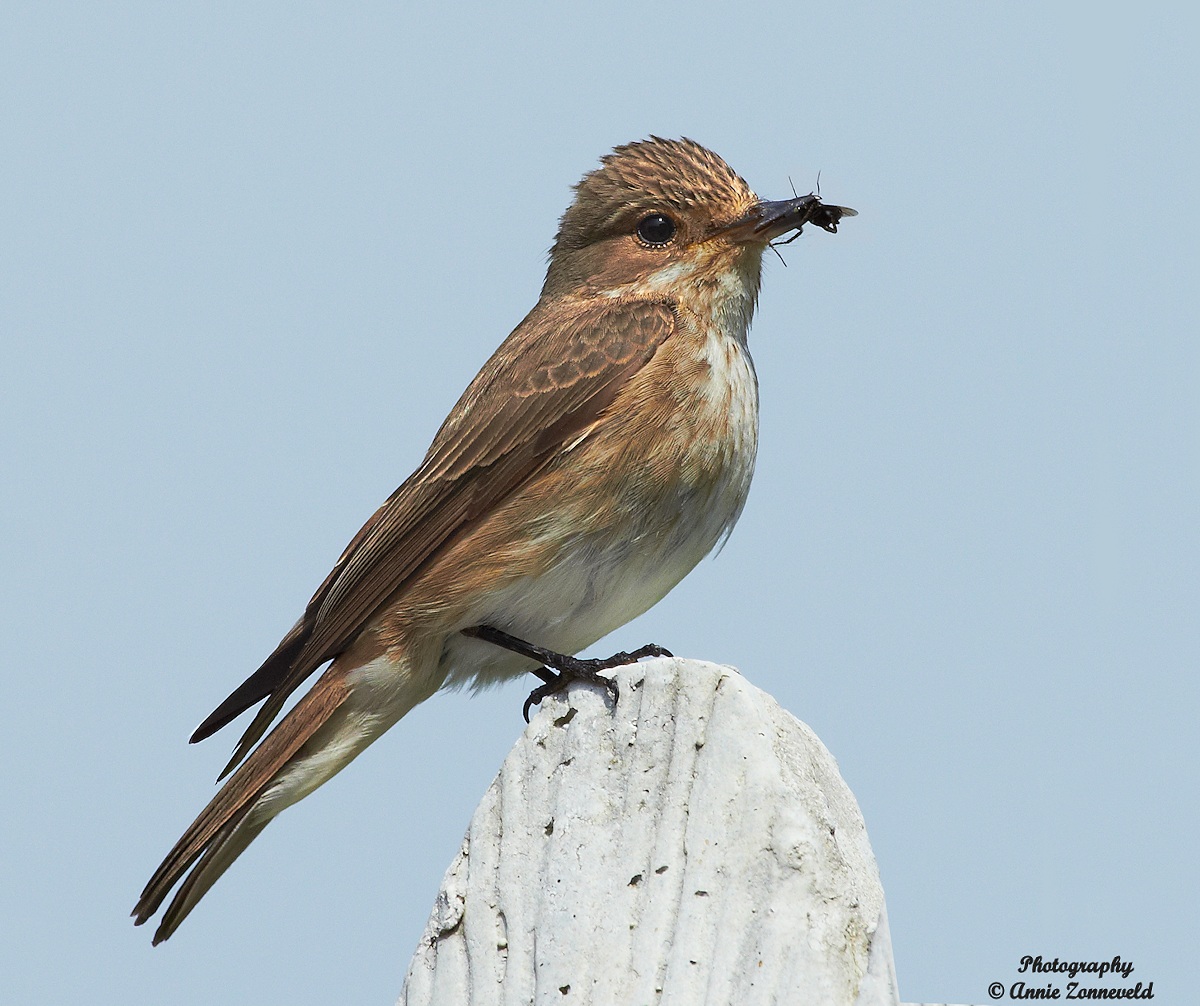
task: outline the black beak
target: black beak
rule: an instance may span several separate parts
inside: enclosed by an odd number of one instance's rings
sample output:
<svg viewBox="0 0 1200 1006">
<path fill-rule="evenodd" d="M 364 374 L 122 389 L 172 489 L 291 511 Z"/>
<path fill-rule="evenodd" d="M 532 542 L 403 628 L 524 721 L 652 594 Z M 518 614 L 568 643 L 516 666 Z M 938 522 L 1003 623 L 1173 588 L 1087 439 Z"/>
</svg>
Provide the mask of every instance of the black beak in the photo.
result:
<svg viewBox="0 0 1200 1006">
<path fill-rule="evenodd" d="M 839 221 L 843 218 L 857 215 L 857 211 L 847 207 L 825 204 L 814 193 L 788 200 L 760 202 L 727 230 L 743 241 L 767 243 L 790 231 L 800 232 L 805 224 L 810 223 L 832 233 L 836 233 Z"/>
<path fill-rule="evenodd" d="M 763 240 L 771 240 L 793 230 L 800 231 L 805 223 L 811 223 L 831 233 L 836 233 L 838 222 L 844 217 L 857 215 L 857 211 L 850 208 L 824 204 L 816 195 L 811 194 L 787 200 L 759 203 L 760 220 L 753 230 Z"/>
</svg>

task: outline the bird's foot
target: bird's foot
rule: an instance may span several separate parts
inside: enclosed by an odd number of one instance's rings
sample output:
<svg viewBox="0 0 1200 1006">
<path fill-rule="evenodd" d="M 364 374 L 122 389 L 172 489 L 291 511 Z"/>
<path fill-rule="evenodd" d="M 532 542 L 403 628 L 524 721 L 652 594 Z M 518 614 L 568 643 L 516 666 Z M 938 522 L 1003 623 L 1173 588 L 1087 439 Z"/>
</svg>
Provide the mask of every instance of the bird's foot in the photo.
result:
<svg viewBox="0 0 1200 1006">
<path fill-rule="evenodd" d="M 622 651 L 603 659 L 582 659 L 534 645 L 490 626 L 477 626 L 463 630 L 464 634 L 480 639 L 538 661 L 543 665 L 532 672 L 544 682 L 528 695 L 522 710 L 525 721 L 529 723 L 529 712 L 532 706 L 540 704 L 544 699 L 563 690 L 573 681 L 582 681 L 602 685 L 611 695 L 615 704 L 619 697 L 619 688 L 615 679 L 604 675 L 599 672 L 634 663 L 645 657 L 658 656 L 674 656 L 669 650 L 657 644 L 647 644 L 631 652 Z"/>
<path fill-rule="evenodd" d="M 631 652 L 622 651 L 603 659 L 581 659 L 566 655 L 551 653 L 552 660 L 545 660 L 546 666 L 534 671 L 545 682 L 532 691 L 526 699 L 522 710 L 525 721 L 529 723 L 529 711 L 533 705 L 539 705 L 546 698 L 563 690 L 572 682 L 583 681 L 604 686 L 616 704 L 619 697 L 619 686 L 614 678 L 603 675 L 601 671 L 634 663 L 645 657 L 658 656 L 674 656 L 667 649 L 651 642 Z"/>
</svg>

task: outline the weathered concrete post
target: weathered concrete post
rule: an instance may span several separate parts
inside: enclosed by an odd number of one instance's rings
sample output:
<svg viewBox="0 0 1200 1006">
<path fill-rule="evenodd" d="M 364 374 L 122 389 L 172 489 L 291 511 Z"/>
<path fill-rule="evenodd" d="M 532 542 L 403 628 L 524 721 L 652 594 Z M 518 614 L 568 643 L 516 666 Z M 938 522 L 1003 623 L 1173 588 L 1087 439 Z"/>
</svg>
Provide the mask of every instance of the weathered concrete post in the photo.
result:
<svg viewBox="0 0 1200 1006">
<path fill-rule="evenodd" d="M 448 870 L 425 933 L 410 966 L 400 1003 L 412 1006 L 518 1004 L 699 1006 L 703 1004 L 861 1006 L 898 1003 L 882 890 L 860 811 L 828 751 L 808 728 L 729 667 L 666 657 L 619 670 L 621 697 L 614 713 L 602 691 L 582 685 L 547 701 L 512 751 L 475 813 L 461 851 Z"/>
</svg>

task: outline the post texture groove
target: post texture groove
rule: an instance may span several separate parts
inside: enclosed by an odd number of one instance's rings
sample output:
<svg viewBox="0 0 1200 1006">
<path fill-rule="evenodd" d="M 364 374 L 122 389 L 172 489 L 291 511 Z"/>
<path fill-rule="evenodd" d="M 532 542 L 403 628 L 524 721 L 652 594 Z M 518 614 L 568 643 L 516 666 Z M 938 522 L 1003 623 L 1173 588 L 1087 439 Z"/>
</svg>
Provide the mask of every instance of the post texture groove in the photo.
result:
<svg viewBox="0 0 1200 1006">
<path fill-rule="evenodd" d="M 896 987 L 880 882 L 859 809 L 828 751 L 808 728 L 730 667 L 664 657 L 618 670 L 621 697 L 615 711 L 602 689 L 583 685 L 547 700 L 515 746 L 474 814 L 460 852 L 448 869 L 399 1001 L 406 1006 L 520 1004 L 661 1004 L 667 1006 L 897 1003 Z"/>
</svg>

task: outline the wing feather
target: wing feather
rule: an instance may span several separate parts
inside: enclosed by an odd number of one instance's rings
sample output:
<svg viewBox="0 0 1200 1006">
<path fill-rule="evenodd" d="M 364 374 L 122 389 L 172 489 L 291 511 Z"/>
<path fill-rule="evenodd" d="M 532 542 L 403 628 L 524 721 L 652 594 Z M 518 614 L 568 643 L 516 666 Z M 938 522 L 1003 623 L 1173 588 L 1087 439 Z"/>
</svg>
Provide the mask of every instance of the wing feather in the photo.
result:
<svg viewBox="0 0 1200 1006">
<path fill-rule="evenodd" d="M 623 386 L 649 361 L 679 323 L 674 308 L 666 302 L 605 300 L 586 304 L 540 303 L 480 370 L 438 432 L 422 464 L 360 530 L 309 603 L 304 615 L 264 664 L 208 717 L 191 739 L 203 739 L 260 700 L 267 699 L 243 735 L 223 776 L 233 769 L 263 735 L 292 692 L 318 667 L 340 653 L 394 593 L 471 523 L 492 510 L 548 464 L 607 409 Z"/>
</svg>

